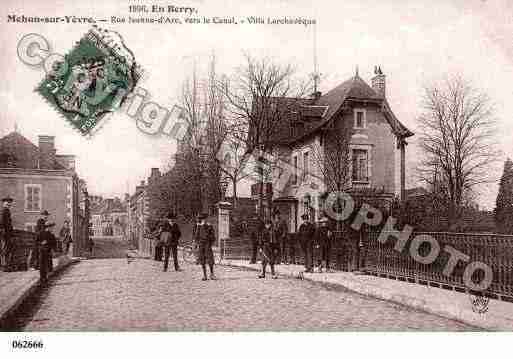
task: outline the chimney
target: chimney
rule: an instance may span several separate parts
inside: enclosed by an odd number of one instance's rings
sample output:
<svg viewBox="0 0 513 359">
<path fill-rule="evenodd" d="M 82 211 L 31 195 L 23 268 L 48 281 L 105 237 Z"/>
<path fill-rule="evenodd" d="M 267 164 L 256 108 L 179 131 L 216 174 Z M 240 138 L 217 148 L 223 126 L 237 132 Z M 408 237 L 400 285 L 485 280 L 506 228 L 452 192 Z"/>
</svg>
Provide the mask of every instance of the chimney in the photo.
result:
<svg viewBox="0 0 513 359">
<path fill-rule="evenodd" d="M 378 94 L 379 95 L 384 98 L 386 97 L 386 77 L 382 72 L 380 66 L 375 66 L 374 72 L 375 76 L 372 79 L 372 87 Z"/>
<path fill-rule="evenodd" d="M 311 94 L 311 98 L 316 101 L 317 100 L 321 97 L 322 93 L 320 91 L 316 91 Z"/>
<path fill-rule="evenodd" d="M 53 136 L 40 135 L 38 138 L 38 144 L 40 155 L 39 168 L 46 169 L 53 169 L 54 167 L 56 150 L 55 149 L 55 137 Z"/>
<path fill-rule="evenodd" d="M 61 164 L 67 169 L 71 170 L 75 170 L 75 156 L 73 155 L 56 155 L 56 157 L 57 161 Z"/>
<path fill-rule="evenodd" d="M 159 168 L 151 168 L 151 177 L 160 177 L 160 172 Z"/>
<path fill-rule="evenodd" d="M 138 194 L 142 192 L 145 188 L 145 182 L 143 179 L 140 184 L 141 185 L 136 186 L 136 194 Z"/>
</svg>

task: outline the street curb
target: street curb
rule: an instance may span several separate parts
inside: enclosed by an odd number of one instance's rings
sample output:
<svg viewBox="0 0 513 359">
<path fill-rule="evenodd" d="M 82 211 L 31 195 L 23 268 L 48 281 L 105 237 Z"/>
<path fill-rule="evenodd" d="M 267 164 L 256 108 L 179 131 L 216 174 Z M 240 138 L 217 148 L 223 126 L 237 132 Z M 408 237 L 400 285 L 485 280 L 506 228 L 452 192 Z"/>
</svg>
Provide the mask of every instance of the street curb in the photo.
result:
<svg viewBox="0 0 513 359">
<path fill-rule="evenodd" d="M 476 329 L 496 331 L 501 329 L 494 327 L 489 327 L 481 325 L 472 320 L 468 320 L 441 307 L 433 308 L 433 306 L 428 304 L 426 300 L 421 299 L 401 294 L 390 294 L 382 292 L 379 289 L 375 290 L 369 287 L 359 286 L 350 286 L 339 283 L 311 278 L 303 277 L 303 280 L 311 282 L 336 286 L 360 295 L 366 296 L 411 308 L 417 310 L 444 318 L 456 321 L 476 328 Z M 257 272 L 259 272 L 259 269 L 237 264 L 228 263 L 220 264 L 225 266 Z M 281 276 L 288 278 L 299 279 L 294 275 L 282 273 L 277 273 Z"/>
<path fill-rule="evenodd" d="M 38 275 L 32 278 L 27 286 L 21 290 L 21 293 L 13 298 L 12 301 L 5 306 L 7 308 L 0 315 L 0 329 L 8 329 L 4 327 L 4 323 L 7 318 L 19 308 L 19 306 L 39 288 L 40 282 L 39 275 Z M 59 263 L 55 266 L 53 271 L 48 275 L 49 279 L 53 277 L 66 268 L 72 264 L 80 262 L 80 259 L 76 258 L 70 258 L 67 260 L 65 260 Z"/>
</svg>

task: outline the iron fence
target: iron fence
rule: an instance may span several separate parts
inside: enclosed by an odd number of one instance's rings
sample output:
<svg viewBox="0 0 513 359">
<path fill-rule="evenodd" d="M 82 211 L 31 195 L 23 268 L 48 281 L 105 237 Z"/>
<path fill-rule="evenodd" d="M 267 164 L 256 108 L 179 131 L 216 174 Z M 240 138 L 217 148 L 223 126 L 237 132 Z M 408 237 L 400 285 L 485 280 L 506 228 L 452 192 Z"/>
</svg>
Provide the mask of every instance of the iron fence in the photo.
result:
<svg viewBox="0 0 513 359">
<path fill-rule="evenodd" d="M 513 297 L 513 236 L 509 235 L 436 232 L 415 232 L 411 235 L 401 251 L 395 250 L 396 239 L 390 238 L 382 244 L 378 239 L 380 232 L 369 232 L 364 243 L 365 257 L 364 269 L 373 274 L 442 287 L 454 287 L 453 289 L 467 290 L 463 277 L 466 266 L 469 262 L 479 261 L 489 266 L 493 274 L 493 280 L 487 291 L 489 295 L 506 296 Z M 410 252 L 410 243 L 417 235 L 428 235 L 435 239 L 440 248 L 439 254 L 431 264 L 423 264 L 415 260 Z M 469 261 L 459 260 L 450 275 L 444 274 L 444 270 L 448 264 L 450 253 L 444 249 L 449 246 L 469 256 Z M 431 250 L 430 244 L 425 242 L 418 249 L 419 255 L 425 257 Z M 473 281 L 478 284 L 483 278 L 484 272 L 480 270 L 474 272 Z"/>
<path fill-rule="evenodd" d="M 379 276 L 449 289 L 467 291 L 463 278 L 466 265 L 471 262 L 477 261 L 487 264 L 493 271 L 493 280 L 487 292 L 491 296 L 499 297 L 506 300 L 513 298 L 513 235 L 479 234 L 436 232 L 414 232 L 405 243 L 401 252 L 395 249 L 396 239 L 390 238 L 383 243 L 378 241 L 380 232 L 363 230 L 357 231 L 347 229 L 333 233 L 330 262 L 332 269 L 343 271 L 353 271 L 358 270 Z M 434 238 L 440 246 L 440 252 L 436 259 L 430 264 L 423 264 L 415 260 L 410 253 L 411 240 L 419 235 L 428 235 Z M 251 259 L 252 251 L 252 242 L 248 236 L 240 236 L 233 238 L 227 239 L 224 245 L 224 259 L 247 260 Z M 287 261 L 299 264 L 304 264 L 304 251 L 296 233 L 290 233 L 287 242 Z M 448 245 L 470 257 L 468 261 L 458 261 L 449 277 L 444 272 L 450 257 L 450 253 L 444 250 Z M 418 249 L 418 255 L 425 257 L 431 250 L 429 243 L 423 243 Z M 316 264 L 321 258 L 320 250 L 313 243 L 313 263 Z M 479 270 L 474 273 L 473 279 L 476 284 L 482 279 L 483 273 Z"/>
</svg>

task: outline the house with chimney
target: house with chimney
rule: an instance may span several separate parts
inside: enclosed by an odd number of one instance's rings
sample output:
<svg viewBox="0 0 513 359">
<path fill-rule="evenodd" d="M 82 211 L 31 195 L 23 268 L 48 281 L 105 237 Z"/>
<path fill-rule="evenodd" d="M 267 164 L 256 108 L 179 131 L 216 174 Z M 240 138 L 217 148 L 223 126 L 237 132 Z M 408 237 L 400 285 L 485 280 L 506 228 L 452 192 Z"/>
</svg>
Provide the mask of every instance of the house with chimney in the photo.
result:
<svg viewBox="0 0 513 359">
<path fill-rule="evenodd" d="M 0 139 L 0 197 L 9 196 L 14 199 L 12 210 L 13 225 L 16 229 L 34 231 L 37 220 L 40 216 L 41 211 L 46 210 L 50 213 L 50 221 L 55 222 L 57 231 L 62 227 L 65 220 L 69 220 L 71 227 L 74 241 L 73 254 L 79 256 L 87 247 L 87 228 L 89 221 L 86 217 L 86 199 L 87 195 L 86 184 L 78 175 L 75 169 L 75 156 L 58 154 L 56 149 L 54 136 L 39 135 L 37 146 L 18 132 L 14 131 Z"/>
<path fill-rule="evenodd" d="M 387 99 L 386 88 L 386 76 L 382 72 L 377 66 L 370 86 L 359 75 L 357 70 L 354 76 L 324 94 L 317 92 L 310 97 L 298 99 L 278 98 L 276 102 L 277 106 L 282 106 L 286 114 L 282 116 L 276 136 L 272 139 L 279 157 L 285 159 L 294 173 L 285 181 L 274 174 L 272 182 L 263 186 L 272 198 L 272 206 L 288 219 L 290 232 L 295 232 L 301 223 L 300 216 L 308 213 L 313 220 L 318 220 L 322 214 L 322 206 L 329 189 L 326 185 L 325 173 L 319 168 L 322 164 L 314 149 L 322 154 L 326 150 L 327 142 L 334 135 L 348 135 L 347 155 L 348 181 L 344 185 L 344 191 L 350 192 L 356 196 L 360 194 L 371 194 L 391 203 L 395 196 L 405 197 L 405 152 L 408 138 L 413 135 L 394 114 Z M 252 186 L 252 195 L 260 193 L 262 185 L 258 183 Z M 397 171 L 400 178 L 396 179 Z"/>
</svg>

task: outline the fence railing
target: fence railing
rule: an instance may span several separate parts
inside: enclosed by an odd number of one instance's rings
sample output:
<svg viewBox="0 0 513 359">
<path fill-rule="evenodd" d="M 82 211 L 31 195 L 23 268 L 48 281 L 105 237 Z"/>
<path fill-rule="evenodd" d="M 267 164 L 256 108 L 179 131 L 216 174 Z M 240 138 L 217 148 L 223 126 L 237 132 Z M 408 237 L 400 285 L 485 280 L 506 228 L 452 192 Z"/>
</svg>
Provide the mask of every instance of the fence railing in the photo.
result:
<svg viewBox="0 0 513 359">
<path fill-rule="evenodd" d="M 337 235 L 338 240 L 333 241 L 330 260 L 332 269 L 350 271 L 356 268 L 355 258 L 358 250 L 357 246 L 353 245 L 354 241 L 350 236 Z M 225 259 L 238 260 L 250 260 L 252 256 L 253 246 L 252 240 L 247 236 L 227 238 L 224 242 L 224 247 L 223 251 Z M 289 233 L 286 241 L 285 248 L 285 253 L 280 253 L 282 260 L 299 264 L 304 264 L 304 250 L 303 245 L 299 240 L 297 233 Z M 321 249 L 312 244 L 312 263 L 317 264 L 321 259 Z"/>
<path fill-rule="evenodd" d="M 493 280 L 487 291 L 494 294 L 513 296 L 513 236 L 492 234 L 478 234 L 435 232 L 414 232 L 411 236 L 401 252 L 394 249 L 396 239 L 389 239 L 384 243 L 378 242 L 379 232 L 369 232 L 364 248 L 364 269 L 372 273 L 400 277 L 417 281 L 425 281 L 438 283 L 442 286 L 447 285 L 466 289 L 463 276 L 467 264 L 476 261 L 484 263 L 491 268 L 493 275 Z M 440 248 L 440 253 L 432 264 L 423 264 L 414 260 L 409 250 L 412 239 L 419 235 L 428 235 L 435 239 Z M 470 257 L 468 261 L 458 261 L 452 272 L 449 276 L 444 274 L 450 255 L 445 249 L 447 245 Z M 431 249 L 429 244 L 425 243 L 419 249 L 419 256 L 426 256 Z M 477 270 L 473 278 L 474 282 L 479 283 L 484 275 L 483 271 Z"/>
<path fill-rule="evenodd" d="M 486 264 L 493 270 L 493 280 L 487 292 L 493 295 L 513 297 L 513 236 L 492 234 L 477 234 L 434 232 L 414 232 L 404 246 L 401 252 L 394 249 L 397 239 L 390 238 L 383 243 L 378 241 L 380 232 L 367 232 L 363 230 L 359 231 L 337 232 L 333 238 L 330 261 L 332 269 L 346 271 L 359 270 L 381 276 L 442 287 L 451 287 L 467 291 L 463 278 L 463 274 L 468 263 L 478 261 Z M 415 260 L 410 253 L 410 246 L 412 239 L 418 235 L 430 235 L 436 240 L 440 248 L 440 253 L 432 264 L 423 264 Z M 252 257 L 252 242 L 248 236 L 242 236 L 225 240 L 224 255 L 225 259 L 248 260 Z M 288 238 L 286 258 L 299 264 L 304 264 L 304 252 L 296 233 L 291 233 Z M 443 274 L 451 254 L 443 249 L 448 245 L 470 257 L 468 261 L 458 261 L 449 277 Z M 431 249 L 429 243 L 425 243 L 418 248 L 419 256 L 426 256 Z M 313 264 L 317 263 L 321 258 L 320 250 L 314 247 L 313 254 Z M 475 284 L 482 279 L 483 272 L 478 270 L 473 277 Z"/>
</svg>

